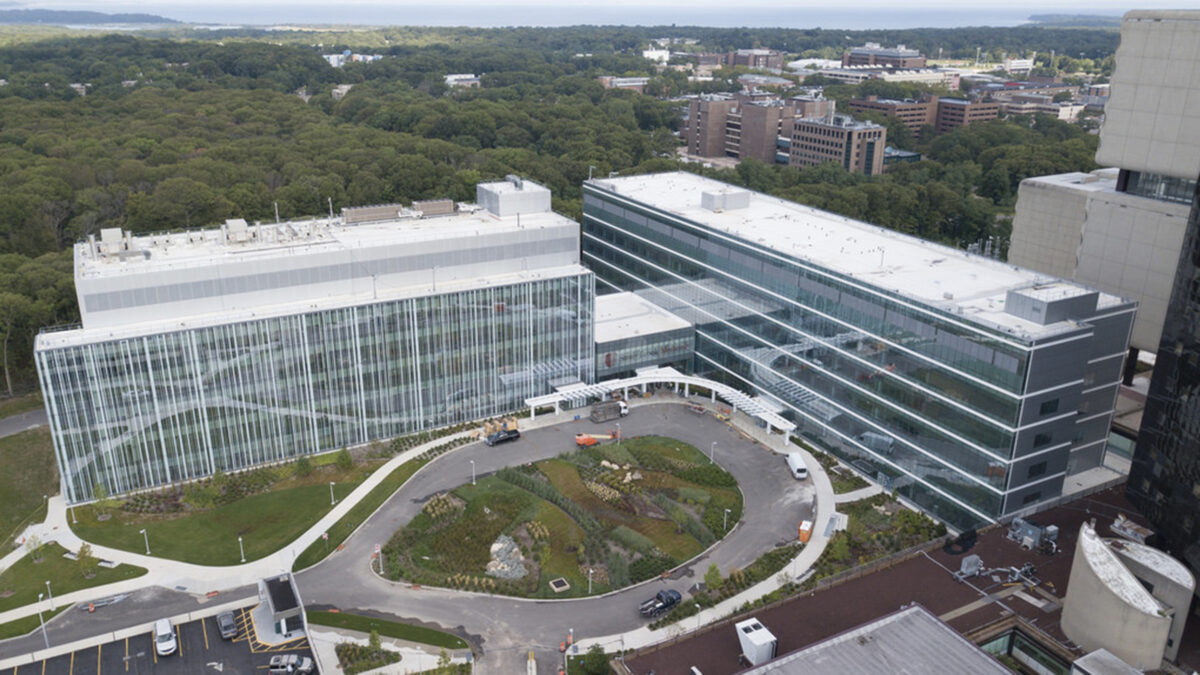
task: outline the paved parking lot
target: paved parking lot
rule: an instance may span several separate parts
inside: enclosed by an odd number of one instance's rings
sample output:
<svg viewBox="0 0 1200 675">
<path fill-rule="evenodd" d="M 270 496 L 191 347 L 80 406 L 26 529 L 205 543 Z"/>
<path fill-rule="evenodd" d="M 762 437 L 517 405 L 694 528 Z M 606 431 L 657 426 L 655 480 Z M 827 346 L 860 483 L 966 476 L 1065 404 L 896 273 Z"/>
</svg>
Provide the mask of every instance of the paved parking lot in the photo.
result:
<svg viewBox="0 0 1200 675">
<path fill-rule="evenodd" d="M 206 673 L 244 674 L 265 673 L 270 658 L 273 654 L 288 653 L 312 657 L 311 648 L 305 636 L 280 645 L 267 645 L 259 642 L 246 631 L 251 606 L 234 612 L 239 629 L 239 636 L 232 641 L 221 639 L 214 616 L 176 626 L 178 652 L 161 658 L 154 651 L 150 629 L 142 634 L 38 662 L 4 670 L 0 675 L 142 675 L 188 675 Z"/>
</svg>

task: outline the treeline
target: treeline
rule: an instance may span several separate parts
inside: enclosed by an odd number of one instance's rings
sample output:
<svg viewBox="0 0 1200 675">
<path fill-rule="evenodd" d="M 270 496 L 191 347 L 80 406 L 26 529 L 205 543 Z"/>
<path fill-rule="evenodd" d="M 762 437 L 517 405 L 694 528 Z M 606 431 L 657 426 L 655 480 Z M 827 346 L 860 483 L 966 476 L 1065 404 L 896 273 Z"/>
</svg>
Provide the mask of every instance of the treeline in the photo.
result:
<svg viewBox="0 0 1200 675">
<path fill-rule="evenodd" d="M 0 327 L 6 375 L 16 389 L 37 386 L 30 345 L 40 326 L 77 320 L 71 270 L 71 244 L 106 227 L 119 227 L 139 233 L 209 226 L 229 217 L 265 220 L 324 213 L 327 208 L 444 197 L 472 201 L 476 183 L 515 172 L 550 187 L 556 211 L 577 218 L 582 184 L 586 176 L 698 168 L 674 161 L 679 104 L 624 90 L 603 90 L 595 76 L 645 67 L 642 59 L 614 53 L 583 56 L 525 46 L 485 48 L 473 43 L 403 48 L 404 57 L 332 70 L 313 47 L 252 43 L 193 43 L 111 36 L 0 50 L 0 75 L 11 83 L 0 89 L 0 285 Z M 802 170 L 745 162 L 735 171 L 704 170 L 717 178 L 959 246 L 999 232 L 995 215 L 1010 207 L 1019 180 L 1026 176 L 1090 167 L 1095 140 L 1069 124 L 1040 120 L 971 126 L 918 147 L 931 159 L 880 177 L 864 178 L 831 166 Z M 446 90 L 442 78 L 446 72 L 482 72 L 482 88 Z M 90 95 L 47 94 L 49 80 L 93 83 Z M 340 81 L 355 85 L 343 99 L 334 102 L 330 89 Z M 302 87 L 312 97 L 306 101 L 292 92 Z M 526 33 L 515 30 L 500 42 Z"/>
</svg>

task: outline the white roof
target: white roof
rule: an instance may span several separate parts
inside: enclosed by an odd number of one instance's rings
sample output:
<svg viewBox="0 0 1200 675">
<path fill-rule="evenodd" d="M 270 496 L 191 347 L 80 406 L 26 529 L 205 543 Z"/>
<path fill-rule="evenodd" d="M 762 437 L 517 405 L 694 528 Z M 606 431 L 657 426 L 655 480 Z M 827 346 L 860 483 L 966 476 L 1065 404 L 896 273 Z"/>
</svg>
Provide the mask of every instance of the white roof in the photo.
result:
<svg viewBox="0 0 1200 675">
<path fill-rule="evenodd" d="M 1089 524 L 1085 523 L 1081 526 L 1079 538 L 1079 549 L 1085 560 L 1096 576 L 1107 588 L 1130 607 L 1141 612 L 1158 616 L 1162 606 L 1120 560 L 1115 552 L 1108 547 Z"/>
<path fill-rule="evenodd" d="M 265 223 L 247 226 L 247 232 L 257 235 L 242 242 L 227 241 L 221 228 L 132 237 L 132 249 L 137 248 L 142 254 L 125 257 L 126 262 L 121 262 L 119 256 L 87 255 L 87 243 L 75 244 L 75 267 L 77 279 L 124 276 L 138 273 L 224 265 L 257 260 L 283 260 L 303 254 L 355 251 L 364 258 L 370 258 L 371 250 L 487 234 L 536 230 L 575 224 L 570 219 L 552 212 L 522 214 L 519 219 L 514 216 L 499 217 L 482 208 L 445 216 L 425 218 L 396 218 L 386 221 L 344 226 L 341 217 L 287 221 L 279 224 Z M 509 182 L 491 183 L 497 191 L 521 191 Z"/>
<path fill-rule="evenodd" d="M 747 208 L 713 211 L 701 207 L 701 193 L 732 189 L 728 184 L 684 172 L 592 180 L 598 187 L 764 247 L 787 257 L 847 276 L 859 282 L 957 315 L 962 319 L 1027 338 L 1039 338 L 1076 328 L 1074 321 L 1043 326 L 1005 312 L 1006 293 L 1011 290 L 1052 283 L 1081 287 L 1081 285 L 928 241 L 793 202 L 751 191 Z M 1101 307 L 1121 303 L 1121 299 L 1101 294 Z"/>
<path fill-rule="evenodd" d="M 690 328 L 691 323 L 659 307 L 631 292 L 621 292 L 596 297 L 594 313 L 594 334 L 596 343 L 601 344 L 627 338 Z"/>
<path fill-rule="evenodd" d="M 1104 540 L 1110 547 L 1117 551 L 1119 556 L 1127 557 L 1161 574 L 1174 582 L 1192 591 L 1195 587 L 1195 580 L 1189 569 L 1180 561 L 1160 550 L 1143 544 L 1124 539 L 1111 538 Z"/>
</svg>

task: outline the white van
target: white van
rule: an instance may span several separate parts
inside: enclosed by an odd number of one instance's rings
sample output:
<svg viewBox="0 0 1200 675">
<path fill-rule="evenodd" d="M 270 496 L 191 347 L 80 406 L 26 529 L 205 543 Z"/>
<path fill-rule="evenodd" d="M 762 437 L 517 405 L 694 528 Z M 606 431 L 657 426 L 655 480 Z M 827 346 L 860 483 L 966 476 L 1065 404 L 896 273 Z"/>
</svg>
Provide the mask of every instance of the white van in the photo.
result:
<svg viewBox="0 0 1200 675">
<path fill-rule="evenodd" d="M 178 646 L 173 628 L 169 620 L 165 618 L 155 621 L 153 634 L 154 644 L 157 655 L 162 656 L 166 656 L 175 652 Z"/>
<path fill-rule="evenodd" d="M 789 453 L 786 457 L 787 464 L 792 475 L 798 480 L 803 480 L 808 478 L 808 471 L 806 466 L 800 453 Z"/>
</svg>

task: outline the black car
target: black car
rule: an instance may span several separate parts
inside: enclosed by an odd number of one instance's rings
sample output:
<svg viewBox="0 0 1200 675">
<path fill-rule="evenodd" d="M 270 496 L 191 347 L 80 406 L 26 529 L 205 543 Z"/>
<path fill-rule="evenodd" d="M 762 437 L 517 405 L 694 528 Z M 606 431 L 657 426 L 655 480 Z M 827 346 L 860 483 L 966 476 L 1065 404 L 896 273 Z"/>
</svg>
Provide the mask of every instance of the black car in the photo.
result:
<svg viewBox="0 0 1200 675">
<path fill-rule="evenodd" d="M 491 446 L 506 442 L 515 440 L 520 438 L 520 432 L 515 429 L 510 430 L 502 430 L 489 435 L 485 439 L 486 445 Z"/>
<path fill-rule="evenodd" d="M 216 616 L 216 620 L 221 637 L 225 639 L 232 639 L 237 637 L 238 633 L 237 625 L 232 612 L 224 612 Z"/>
</svg>

